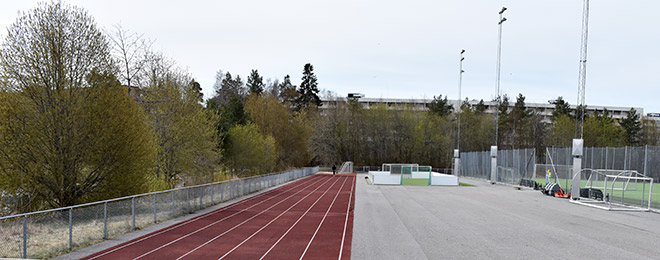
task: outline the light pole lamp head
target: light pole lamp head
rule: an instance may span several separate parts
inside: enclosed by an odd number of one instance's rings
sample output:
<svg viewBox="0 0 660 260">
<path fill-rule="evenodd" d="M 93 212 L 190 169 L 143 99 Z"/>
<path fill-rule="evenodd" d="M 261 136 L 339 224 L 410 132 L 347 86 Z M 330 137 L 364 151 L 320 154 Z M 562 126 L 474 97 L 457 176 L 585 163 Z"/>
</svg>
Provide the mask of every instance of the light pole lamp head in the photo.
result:
<svg viewBox="0 0 660 260">
<path fill-rule="evenodd" d="M 507 9 L 506 7 L 502 7 L 501 12 L 500 10 L 499 14 L 503 14 Z"/>
<path fill-rule="evenodd" d="M 465 58 L 463 56 L 460 61 L 464 61 Z"/>
<path fill-rule="evenodd" d="M 465 50 L 463 48 L 462 51 L 461 50 L 460 54 L 464 54 L 465 52 Z"/>
<path fill-rule="evenodd" d="M 504 16 L 498 24 L 502 24 L 503 22 L 507 21 L 507 20 Z"/>
</svg>

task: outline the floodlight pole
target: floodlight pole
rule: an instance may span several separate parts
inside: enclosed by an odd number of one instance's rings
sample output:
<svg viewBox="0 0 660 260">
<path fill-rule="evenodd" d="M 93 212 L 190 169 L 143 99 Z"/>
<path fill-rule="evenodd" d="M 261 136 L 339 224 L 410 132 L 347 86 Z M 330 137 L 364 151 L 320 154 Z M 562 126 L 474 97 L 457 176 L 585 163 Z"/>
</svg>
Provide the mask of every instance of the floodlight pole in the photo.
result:
<svg viewBox="0 0 660 260">
<path fill-rule="evenodd" d="M 579 113 L 580 119 L 579 138 L 583 140 L 583 131 L 585 108 L 585 96 L 586 82 L 587 54 L 588 32 L 589 8 L 589 0 L 584 0 L 582 23 L 581 47 L 579 72 L 578 93 L 577 97 L 578 99 L 576 113 Z"/>
<path fill-rule="evenodd" d="M 461 111 L 462 103 L 461 99 L 462 77 L 463 73 L 465 72 L 462 65 L 465 58 L 464 59 L 463 55 L 465 52 L 464 48 L 460 53 L 461 59 L 460 57 L 459 66 L 459 77 L 458 94 L 458 98 L 457 119 L 457 142 L 456 149 L 460 151 L 460 135 Z"/>
<path fill-rule="evenodd" d="M 499 13 L 499 19 L 498 26 L 499 24 L 498 39 L 497 64 L 496 69 L 496 98 L 495 119 L 495 146 L 499 145 L 498 144 L 498 132 L 499 124 L 498 126 L 499 117 L 500 95 L 500 78 L 501 56 L 502 34 L 502 25 L 507 19 L 502 15 L 507 9 L 506 7 L 502 7 L 501 11 Z"/>
<path fill-rule="evenodd" d="M 460 138 L 461 106 L 462 108 L 461 97 L 462 76 L 464 72 L 462 68 L 462 64 L 464 60 L 463 54 L 466 52 L 463 48 L 460 53 L 461 57 L 459 63 L 459 83 L 458 94 L 457 125 L 457 142 L 456 147 L 457 147 L 454 151 L 454 175 L 459 177 L 460 169 Z"/>
</svg>

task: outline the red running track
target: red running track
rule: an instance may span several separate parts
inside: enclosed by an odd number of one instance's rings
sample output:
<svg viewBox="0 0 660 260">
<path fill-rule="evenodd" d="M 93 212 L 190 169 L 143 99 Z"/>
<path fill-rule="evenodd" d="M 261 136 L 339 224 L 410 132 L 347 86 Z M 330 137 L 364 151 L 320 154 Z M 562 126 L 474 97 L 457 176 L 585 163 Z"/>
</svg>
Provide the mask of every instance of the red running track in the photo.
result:
<svg viewBox="0 0 660 260">
<path fill-rule="evenodd" d="M 330 174 L 317 174 L 308 178 L 302 179 L 183 222 L 171 226 L 89 256 L 83 259 L 267 259 L 350 259 L 353 219 L 355 174 L 343 174 L 334 176 Z"/>
</svg>

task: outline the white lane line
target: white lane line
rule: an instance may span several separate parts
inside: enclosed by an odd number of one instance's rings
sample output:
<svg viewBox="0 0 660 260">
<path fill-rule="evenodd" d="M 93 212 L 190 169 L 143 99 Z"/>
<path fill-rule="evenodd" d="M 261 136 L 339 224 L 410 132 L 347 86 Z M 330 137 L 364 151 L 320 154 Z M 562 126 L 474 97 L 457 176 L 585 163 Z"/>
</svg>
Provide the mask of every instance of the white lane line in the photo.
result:
<svg viewBox="0 0 660 260">
<path fill-rule="evenodd" d="M 298 224 L 301 220 L 311 209 L 311 206 L 303 215 L 299 217 L 295 223 L 277 240 L 264 254 L 260 259 L 261 260 L 265 258 L 272 250 L 276 245 L 278 245 L 281 240 Z M 345 181 L 342 185 L 343 188 Z M 341 187 L 340 190 L 341 192 Z"/>
<path fill-rule="evenodd" d="M 239 244 L 233 248 L 228 252 L 226 254 L 219 258 L 219 260 L 224 259 L 224 258 L 235 250 L 254 236 L 258 233 L 260 232 L 287 212 L 289 211 L 295 206 L 302 201 L 302 200 L 297 202 L 286 210 L 280 214 L 275 218 L 269 222 Z M 329 187 L 323 193 L 312 205 L 308 207 L 308 208 L 303 215 L 307 213 L 313 207 L 317 204 L 317 202 L 321 200 L 333 186 L 337 183 L 338 179 L 338 177 L 334 184 L 333 185 Z M 344 182 L 341 184 L 340 191 L 346 181 L 344 178 Z"/>
<path fill-rule="evenodd" d="M 189 251 L 185 254 L 177 258 L 177 259 L 181 259 L 186 256 L 200 248 L 204 246 L 221 237 L 253 219 L 262 214 L 266 212 L 276 206 L 282 203 L 288 199 L 299 193 L 303 191 L 303 188 L 295 193 L 289 196 L 267 208 L 255 215 L 249 218 L 229 229 L 219 235 L 218 235 L 204 243 Z M 310 195 L 315 191 L 319 189 L 319 188 L 330 180 L 330 178 L 327 179 L 329 180 L 327 180 L 316 188 L 307 194 L 303 199 Z"/>
<path fill-rule="evenodd" d="M 344 243 L 346 235 L 347 224 L 349 215 L 350 208 L 351 206 L 353 190 L 355 182 L 355 178 L 352 179 L 354 179 L 352 183 L 351 188 L 348 206 L 347 207 L 345 223 L 344 228 L 340 250 L 338 258 L 338 260 L 341 260 L 342 253 L 343 251 Z"/>
<path fill-rule="evenodd" d="M 278 195 L 260 202 L 247 208 L 225 217 L 221 219 L 207 225 L 203 227 L 176 239 L 169 242 L 161 246 L 139 256 L 133 259 L 138 259 L 143 257 L 163 248 L 190 236 L 208 228 L 229 218 L 237 215 L 246 211 L 251 208 L 263 203 L 273 198 L 280 196 L 281 194 Z M 278 204 L 300 192 L 300 191 L 292 194 L 282 200 Z M 311 186 L 318 181 L 315 181 L 309 185 L 304 188 L 306 188 Z"/>
<path fill-rule="evenodd" d="M 323 217 L 317 228 L 312 237 L 308 243 L 303 253 L 300 258 L 302 260 L 304 257 L 307 251 L 321 227 L 328 214 L 330 210 L 334 204 L 338 196 L 341 192 L 341 187 L 340 189 L 335 196 L 331 204 L 328 208 Z M 342 187 L 343 189 L 343 184 Z"/>
<path fill-rule="evenodd" d="M 93 257 L 88 259 L 92 260 L 106 255 L 117 251 L 135 244 L 172 230 L 194 222 L 195 221 L 217 214 L 226 210 L 264 196 L 284 188 L 291 184 L 286 185 L 252 197 L 226 206 L 220 209 L 215 210 L 179 223 L 173 225 L 168 228 L 131 242 L 115 248 Z M 311 181 L 304 181 L 288 188 L 291 188 L 284 191 L 285 192 L 291 190 L 296 187 L 300 186 Z"/>
</svg>

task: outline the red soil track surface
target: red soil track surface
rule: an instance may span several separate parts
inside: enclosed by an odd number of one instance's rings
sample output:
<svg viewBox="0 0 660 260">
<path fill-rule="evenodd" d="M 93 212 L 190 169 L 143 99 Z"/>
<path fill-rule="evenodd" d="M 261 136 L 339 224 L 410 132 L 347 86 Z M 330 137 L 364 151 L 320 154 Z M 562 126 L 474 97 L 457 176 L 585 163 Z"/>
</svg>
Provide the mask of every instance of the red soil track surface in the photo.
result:
<svg viewBox="0 0 660 260">
<path fill-rule="evenodd" d="M 344 174 L 333 176 L 329 174 L 319 174 L 291 183 L 166 228 L 89 256 L 83 259 L 267 259 L 350 259 L 353 219 L 355 174 Z"/>
</svg>

